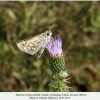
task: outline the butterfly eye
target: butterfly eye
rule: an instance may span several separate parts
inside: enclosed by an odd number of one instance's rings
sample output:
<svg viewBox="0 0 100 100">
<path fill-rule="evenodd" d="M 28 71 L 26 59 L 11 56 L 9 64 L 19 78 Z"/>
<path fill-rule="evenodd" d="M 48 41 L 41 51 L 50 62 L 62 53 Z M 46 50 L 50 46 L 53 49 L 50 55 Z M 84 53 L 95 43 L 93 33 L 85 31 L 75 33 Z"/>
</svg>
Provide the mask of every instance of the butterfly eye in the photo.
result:
<svg viewBox="0 0 100 100">
<path fill-rule="evenodd" d="M 51 34 L 47 33 L 47 37 L 48 36 Z"/>
</svg>

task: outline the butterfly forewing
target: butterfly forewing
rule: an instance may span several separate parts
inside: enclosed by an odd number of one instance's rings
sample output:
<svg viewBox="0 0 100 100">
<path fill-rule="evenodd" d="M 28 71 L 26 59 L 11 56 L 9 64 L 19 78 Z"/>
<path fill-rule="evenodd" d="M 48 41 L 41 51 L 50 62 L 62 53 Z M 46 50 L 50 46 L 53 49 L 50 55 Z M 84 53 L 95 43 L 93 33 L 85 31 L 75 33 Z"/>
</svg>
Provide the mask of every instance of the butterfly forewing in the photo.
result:
<svg viewBox="0 0 100 100">
<path fill-rule="evenodd" d="M 17 43 L 18 48 L 24 52 L 25 52 L 32 55 L 35 54 L 36 54 L 36 53 L 41 47 L 42 43 L 42 39 L 39 39 L 37 36 L 36 38 L 32 38 L 27 40 L 22 40 L 18 42 Z"/>
<path fill-rule="evenodd" d="M 43 33 L 41 34 L 31 38 L 19 41 L 17 43 L 18 48 L 22 51 L 32 55 L 38 53 L 38 57 L 40 57 L 42 53 L 44 50 L 44 49 L 49 41 L 50 39 L 51 34 L 50 36 L 45 35 L 48 33 Z M 48 32 L 49 32 L 49 31 L 45 31 Z M 52 31 L 50 31 L 50 32 L 51 32 Z"/>
</svg>

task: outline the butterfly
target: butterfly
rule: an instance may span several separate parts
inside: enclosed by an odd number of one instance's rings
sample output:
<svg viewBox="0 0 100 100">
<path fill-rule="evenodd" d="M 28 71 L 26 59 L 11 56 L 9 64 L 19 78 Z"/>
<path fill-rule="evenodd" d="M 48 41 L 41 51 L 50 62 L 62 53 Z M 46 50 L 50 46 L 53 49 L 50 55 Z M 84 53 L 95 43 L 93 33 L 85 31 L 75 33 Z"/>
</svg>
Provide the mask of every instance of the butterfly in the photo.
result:
<svg viewBox="0 0 100 100">
<path fill-rule="evenodd" d="M 18 47 L 21 51 L 25 52 L 31 55 L 37 54 L 39 59 L 39 57 L 40 57 L 46 47 L 48 43 L 49 41 L 50 43 L 50 41 L 52 37 L 51 38 L 52 34 L 52 32 L 53 31 L 49 30 L 47 31 L 35 36 L 28 39 L 21 40 L 16 43 Z"/>
</svg>

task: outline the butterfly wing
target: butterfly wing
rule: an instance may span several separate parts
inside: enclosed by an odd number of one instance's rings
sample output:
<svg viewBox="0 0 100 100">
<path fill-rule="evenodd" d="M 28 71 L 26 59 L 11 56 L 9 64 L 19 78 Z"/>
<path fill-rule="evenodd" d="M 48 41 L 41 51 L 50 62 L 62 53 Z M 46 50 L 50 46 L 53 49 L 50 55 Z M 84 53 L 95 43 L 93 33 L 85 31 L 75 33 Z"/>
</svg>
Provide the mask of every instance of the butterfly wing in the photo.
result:
<svg viewBox="0 0 100 100">
<path fill-rule="evenodd" d="M 44 38 L 42 42 L 42 46 L 41 47 L 37 52 L 38 59 L 40 57 L 46 47 L 48 42 L 49 42 L 49 39 L 48 38 Z"/>
<path fill-rule="evenodd" d="M 22 51 L 32 55 L 37 53 L 37 52 L 41 47 L 43 44 L 43 38 L 41 37 L 37 37 L 39 36 L 31 38 L 30 39 L 22 40 L 18 42 L 17 43 L 18 48 Z"/>
<path fill-rule="evenodd" d="M 52 33 L 50 29 L 49 31 L 47 31 L 34 37 L 27 39 L 19 41 L 17 43 L 18 48 L 22 51 L 32 55 L 37 53 L 38 55 L 38 57 L 40 57 L 44 50 L 48 42 L 50 41 Z"/>
</svg>

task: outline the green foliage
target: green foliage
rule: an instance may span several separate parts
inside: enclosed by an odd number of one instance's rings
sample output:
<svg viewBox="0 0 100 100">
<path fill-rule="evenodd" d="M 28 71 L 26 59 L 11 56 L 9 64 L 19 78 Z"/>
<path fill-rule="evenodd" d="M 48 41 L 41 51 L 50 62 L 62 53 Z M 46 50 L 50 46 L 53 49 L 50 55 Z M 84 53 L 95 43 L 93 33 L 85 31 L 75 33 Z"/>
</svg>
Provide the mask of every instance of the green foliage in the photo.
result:
<svg viewBox="0 0 100 100">
<path fill-rule="evenodd" d="M 0 2 L 0 91 L 52 91 L 52 90 L 48 85 L 50 80 L 49 75 L 52 75 L 51 74 L 48 62 L 49 58 L 49 52 L 48 54 L 46 49 L 40 59 L 37 58 L 36 55 L 32 56 L 25 53 L 24 53 L 17 48 L 16 43 L 17 41 L 34 36 L 43 32 L 47 30 L 54 24 L 55 24 L 55 26 L 52 31 L 53 31 L 53 35 L 59 34 L 61 36 L 63 43 L 63 48 L 66 65 L 66 69 L 69 69 L 69 77 L 71 77 L 70 82 L 71 83 L 67 85 L 71 87 L 73 87 L 68 91 L 100 91 L 100 8 L 100 2 L 94 1 L 82 2 L 62 1 L 64 2 L 57 1 L 59 2 L 53 1 L 54 2 L 47 1 L 49 2 L 37 1 L 39 2 L 33 1 L 27 2 L 23 1 L 15 2 L 16 1 L 11 2 L 4 1 Z"/>
</svg>

